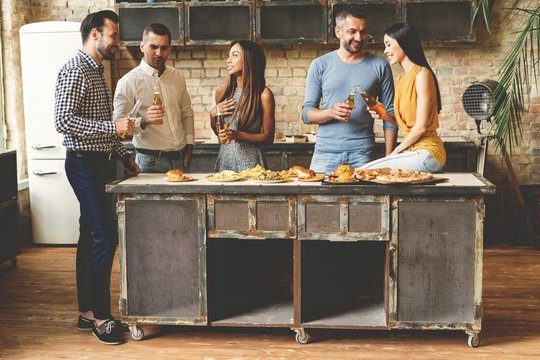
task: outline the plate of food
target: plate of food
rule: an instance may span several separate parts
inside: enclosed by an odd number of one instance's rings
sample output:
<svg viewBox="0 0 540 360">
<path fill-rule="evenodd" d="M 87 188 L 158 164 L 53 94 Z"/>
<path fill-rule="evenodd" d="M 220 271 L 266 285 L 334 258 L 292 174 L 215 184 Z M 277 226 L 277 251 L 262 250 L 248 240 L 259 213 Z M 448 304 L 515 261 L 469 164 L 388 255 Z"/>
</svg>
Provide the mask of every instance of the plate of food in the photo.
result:
<svg viewBox="0 0 540 360">
<path fill-rule="evenodd" d="M 196 178 L 188 175 L 185 175 L 182 170 L 178 169 L 171 169 L 173 170 L 169 170 L 166 174 L 167 176 L 163 179 L 169 182 L 185 182 L 197 180 Z"/>
<path fill-rule="evenodd" d="M 265 180 L 253 179 L 254 182 L 261 183 L 283 183 L 291 180 L 288 179 L 283 179 Z"/>
<path fill-rule="evenodd" d="M 433 176 L 431 173 L 418 171 L 398 169 L 383 168 L 379 169 L 355 169 L 355 177 L 361 180 L 379 184 L 426 184 L 439 182 L 447 180 L 446 178 L 438 177 Z"/>
<path fill-rule="evenodd" d="M 317 175 L 313 170 L 305 168 L 301 166 L 297 165 L 295 165 L 285 172 L 291 177 L 296 177 L 299 179 L 297 180 L 310 179 L 316 177 Z M 319 181 L 317 180 L 312 180 L 315 181 Z"/>
<path fill-rule="evenodd" d="M 265 171 L 257 176 L 258 177 L 253 178 L 254 181 L 260 183 L 281 183 L 286 182 L 290 180 L 288 177 L 283 175 L 279 172 L 267 170 L 265 170 Z"/>
<path fill-rule="evenodd" d="M 233 171 L 226 170 L 213 174 L 205 176 L 205 179 L 215 182 L 231 182 L 238 181 L 244 179 L 244 177 Z"/>
<path fill-rule="evenodd" d="M 325 179 L 325 174 L 316 174 L 315 176 L 303 178 L 298 177 L 298 181 L 305 182 L 316 182 L 321 181 Z"/>
<path fill-rule="evenodd" d="M 335 171 L 330 174 L 322 183 L 325 184 L 358 184 L 359 182 L 354 173 L 354 168 L 350 165 L 346 164 L 342 164 L 337 166 Z"/>
<path fill-rule="evenodd" d="M 264 167 L 258 164 L 254 168 L 250 168 L 242 171 L 240 174 L 243 177 L 251 178 L 255 178 L 267 171 Z"/>
</svg>

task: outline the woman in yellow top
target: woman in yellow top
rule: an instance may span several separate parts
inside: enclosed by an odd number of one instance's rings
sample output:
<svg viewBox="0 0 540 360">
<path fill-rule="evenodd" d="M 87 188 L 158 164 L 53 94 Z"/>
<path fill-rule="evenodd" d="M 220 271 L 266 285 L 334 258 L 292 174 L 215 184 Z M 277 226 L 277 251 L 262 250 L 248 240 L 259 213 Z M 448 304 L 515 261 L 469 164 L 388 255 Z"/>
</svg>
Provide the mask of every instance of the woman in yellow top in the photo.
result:
<svg viewBox="0 0 540 360">
<path fill-rule="evenodd" d="M 396 124 L 404 137 L 402 142 L 386 157 L 365 164 L 362 168 L 381 168 L 386 167 L 429 172 L 433 173 L 441 171 L 446 161 L 446 154 L 443 143 L 437 134 L 436 130 L 439 126 L 438 115 L 441 109 L 441 102 L 440 93 L 436 77 L 429 65 L 422 49 L 418 34 L 412 25 L 405 23 L 396 23 L 387 29 L 384 36 L 385 54 L 391 65 L 399 63 L 404 71 L 397 79 L 394 103 L 394 109 L 395 117 L 387 113 L 380 116 L 373 111 L 369 111 L 374 119 L 381 118 Z"/>
</svg>

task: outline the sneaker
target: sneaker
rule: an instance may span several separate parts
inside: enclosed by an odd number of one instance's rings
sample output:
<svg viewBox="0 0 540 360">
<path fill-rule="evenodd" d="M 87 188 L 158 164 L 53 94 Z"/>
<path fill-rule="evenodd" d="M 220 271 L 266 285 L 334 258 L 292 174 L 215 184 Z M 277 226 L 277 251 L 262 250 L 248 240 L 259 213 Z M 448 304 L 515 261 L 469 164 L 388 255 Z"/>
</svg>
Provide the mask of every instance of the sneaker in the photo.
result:
<svg viewBox="0 0 540 360">
<path fill-rule="evenodd" d="M 83 331 L 90 331 L 93 329 L 94 325 L 94 321 L 86 318 L 81 315 L 79 315 L 77 323 L 77 329 Z"/>
<path fill-rule="evenodd" d="M 112 319 L 112 321 L 114 321 L 116 327 L 122 332 L 126 332 L 130 331 L 129 328 L 130 327 L 126 324 L 121 322 L 120 320 Z"/>
<path fill-rule="evenodd" d="M 119 333 L 120 329 L 116 326 L 116 322 L 113 320 L 108 320 L 100 325 L 97 325 L 95 322 L 92 332 L 95 337 L 103 344 L 114 345 L 122 343 L 123 341 Z"/>
</svg>

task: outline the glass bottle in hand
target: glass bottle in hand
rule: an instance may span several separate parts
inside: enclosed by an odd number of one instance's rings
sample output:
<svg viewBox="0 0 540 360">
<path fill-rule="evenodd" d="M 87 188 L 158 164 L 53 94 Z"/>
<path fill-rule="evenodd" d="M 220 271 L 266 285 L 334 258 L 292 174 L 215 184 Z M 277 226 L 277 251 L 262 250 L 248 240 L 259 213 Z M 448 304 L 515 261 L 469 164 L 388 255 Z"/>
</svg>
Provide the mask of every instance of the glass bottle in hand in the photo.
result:
<svg viewBox="0 0 540 360">
<path fill-rule="evenodd" d="M 161 89 L 159 81 L 158 81 L 154 84 L 153 95 L 153 105 L 157 105 L 158 106 L 163 107 L 163 105 L 161 95 Z M 163 124 L 163 120 L 159 121 L 161 122 L 156 122 L 153 124 L 159 125 Z"/>
<path fill-rule="evenodd" d="M 219 131 L 222 130 L 227 130 L 228 126 L 221 112 L 220 106 L 216 106 L 216 125 L 218 132 L 218 142 L 222 144 L 229 144 L 231 139 L 227 138 L 227 139 L 222 141 L 219 136 Z"/>
<path fill-rule="evenodd" d="M 355 107 L 355 103 L 354 101 L 355 99 L 355 95 L 357 91 L 358 87 L 358 85 L 354 85 L 356 86 L 353 86 L 349 94 L 347 99 L 344 102 L 352 109 L 356 108 Z"/>
<path fill-rule="evenodd" d="M 378 101 L 377 99 L 365 92 L 360 92 L 360 94 L 369 110 L 374 111 L 381 117 L 386 113 L 386 110 L 383 104 Z"/>
</svg>

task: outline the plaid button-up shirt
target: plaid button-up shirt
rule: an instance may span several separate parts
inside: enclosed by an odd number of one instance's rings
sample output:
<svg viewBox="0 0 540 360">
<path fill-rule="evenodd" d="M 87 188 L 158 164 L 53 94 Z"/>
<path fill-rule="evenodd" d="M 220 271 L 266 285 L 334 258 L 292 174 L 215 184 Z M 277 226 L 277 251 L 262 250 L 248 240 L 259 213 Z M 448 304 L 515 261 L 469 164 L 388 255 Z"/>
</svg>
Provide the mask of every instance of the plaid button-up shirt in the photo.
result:
<svg viewBox="0 0 540 360">
<path fill-rule="evenodd" d="M 82 50 L 78 50 L 77 55 L 71 59 L 60 69 L 57 79 L 55 97 L 55 110 L 54 121 L 56 130 L 64 135 L 64 144 L 68 150 L 90 151 L 114 153 L 120 159 L 128 154 L 115 133 L 115 124 L 112 119 L 112 105 L 111 96 L 105 82 L 103 65 L 96 63 L 93 58 Z"/>
</svg>

